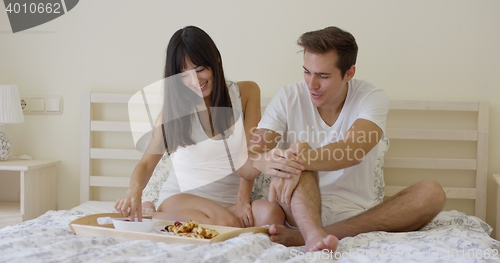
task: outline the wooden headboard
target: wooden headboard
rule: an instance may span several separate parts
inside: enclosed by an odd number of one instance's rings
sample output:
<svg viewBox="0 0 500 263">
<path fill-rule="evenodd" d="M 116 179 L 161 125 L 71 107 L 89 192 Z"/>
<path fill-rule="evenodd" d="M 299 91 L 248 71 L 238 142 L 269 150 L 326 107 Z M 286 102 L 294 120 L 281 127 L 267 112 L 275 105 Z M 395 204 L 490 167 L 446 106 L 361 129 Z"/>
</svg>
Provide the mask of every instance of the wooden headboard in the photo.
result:
<svg viewBox="0 0 500 263">
<path fill-rule="evenodd" d="M 473 208 L 463 211 L 463 203 L 451 204 L 450 209 L 456 209 L 486 219 L 486 198 L 489 102 L 442 102 L 420 101 L 391 101 L 386 134 L 392 144 L 385 158 L 384 174 L 386 183 L 385 194 L 390 196 L 412 183 L 427 178 L 435 179 L 443 185 L 449 200 L 474 201 Z M 129 178 L 131 171 L 142 155 L 134 147 L 128 120 L 127 104 L 132 94 L 83 93 L 82 97 L 81 114 L 81 156 L 80 199 L 81 203 L 91 200 L 113 201 L 124 193 L 129 184 Z M 269 99 L 262 99 L 263 108 L 268 103 Z"/>
<path fill-rule="evenodd" d="M 435 179 L 443 185 L 447 199 L 475 200 L 474 210 L 473 214 L 484 220 L 486 216 L 488 148 L 489 112 L 489 102 L 444 102 L 422 101 L 391 101 L 387 122 L 386 135 L 392 144 L 384 161 L 384 172 L 386 184 L 385 195 L 390 197 L 407 186 L 393 183 L 402 177 L 409 176 L 415 177 L 416 181 L 427 178 Z M 462 210 L 463 204 L 458 204 L 455 209 Z"/>
</svg>

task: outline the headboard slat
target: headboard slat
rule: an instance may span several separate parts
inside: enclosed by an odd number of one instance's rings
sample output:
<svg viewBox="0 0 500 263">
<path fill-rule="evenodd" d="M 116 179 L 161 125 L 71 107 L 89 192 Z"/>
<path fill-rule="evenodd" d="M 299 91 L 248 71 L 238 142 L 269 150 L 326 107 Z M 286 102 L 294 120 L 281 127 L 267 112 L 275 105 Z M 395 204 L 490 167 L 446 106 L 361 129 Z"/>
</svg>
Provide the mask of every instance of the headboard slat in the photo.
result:
<svg viewBox="0 0 500 263">
<path fill-rule="evenodd" d="M 83 93 L 81 101 L 81 131 L 80 168 L 80 203 L 82 203 L 90 200 L 90 192 L 89 177 L 91 169 L 90 152 L 91 143 L 91 139 L 90 122 L 92 118 L 92 110 L 91 97 L 90 93 Z"/>
<path fill-rule="evenodd" d="M 134 160 L 140 160 L 142 156 L 142 153 L 141 153 L 134 149 L 135 150 L 121 149 L 107 149 L 95 148 L 91 148 L 90 151 L 90 159 L 113 159 Z"/>
<path fill-rule="evenodd" d="M 129 187 L 130 177 L 118 177 L 104 176 L 100 176 L 92 175 L 94 176 L 90 176 L 90 186 L 103 187 Z"/>
<path fill-rule="evenodd" d="M 134 94 L 117 94 L 97 93 L 91 93 L 90 103 L 123 103 L 127 104 L 132 96 Z"/>
<path fill-rule="evenodd" d="M 472 159 L 456 159 L 434 158 L 418 158 L 396 157 L 385 157 L 384 162 L 384 168 L 400 168 L 423 169 L 443 169 L 466 170 L 476 170 L 477 164 L 476 160 Z"/>
<path fill-rule="evenodd" d="M 423 129 L 405 129 L 389 128 L 386 132 L 388 138 L 393 139 L 401 139 L 424 140 L 445 140 L 468 141 L 477 141 L 478 135 L 476 130 L 445 130 Z"/>
<path fill-rule="evenodd" d="M 131 122 L 109 121 L 91 121 L 90 126 L 91 131 L 99 131 L 122 132 L 130 132 L 131 130 L 131 125 L 134 125 L 135 131 L 142 132 L 147 132 L 151 130 L 151 124 L 147 122 L 135 122 L 129 123 Z"/>
<path fill-rule="evenodd" d="M 400 110 L 428 110 L 451 111 L 471 111 L 476 112 L 479 110 L 479 106 L 478 102 L 453 102 L 431 101 L 413 101 L 407 100 L 409 101 L 391 101 L 389 109 Z"/>
<path fill-rule="evenodd" d="M 478 164 L 477 162 L 476 181 L 476 188 L 485 190 L 476 196 L 476 202 L 475 206 L 476 214 L 480 219 L 486 220 L 486 206 L 487 198 L 486 191 L 487 187 L 487 183 L 488 155 L 488 144 L 489 122 L 489 102 L 479 102 L 478 125 L 478 135 L 477 152 L 477 156 Z"/>
<path fill-rule="evenodd" d="M 91 131 L 101 131 L 122 132 L 131 132 L 130 123 L 128 122 L 106 121 L 91 121 L 90 126 Z"/>
</svg>

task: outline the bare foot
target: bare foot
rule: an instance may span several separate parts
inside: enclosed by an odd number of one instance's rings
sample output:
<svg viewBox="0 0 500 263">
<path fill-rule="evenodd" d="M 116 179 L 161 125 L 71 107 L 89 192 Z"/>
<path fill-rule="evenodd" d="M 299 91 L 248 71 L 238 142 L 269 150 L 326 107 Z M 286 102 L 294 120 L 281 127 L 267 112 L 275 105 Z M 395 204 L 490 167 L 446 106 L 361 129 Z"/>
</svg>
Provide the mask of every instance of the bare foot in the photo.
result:
<svg viewBox="0 0 500 263">
<path fill-rule="evenodd" d="M 306 244 L 306 251 L 310 252 L 315 251 L 321 251 L 325 250 L 325 249 L 330 251 L 333 252 L 335 251 L 337 247 L 339 242 L 338 238 L 333 235 L 327 235 L 326 237 L 322 238 L 323 237 L 318 237 L 311 240 L 311 242 L 307 242 L 310 244 Z"/>
<path fill-rule="evenodd" d="M 303 246 L 305 243 L 300 232 L 297 230 L 293 230 L 286 227 L 282 225 L 278 225 L 272 224 L 269 229 L 270 237 L 270 241 L 282 244 L 286 246 Z"/>
</svg>

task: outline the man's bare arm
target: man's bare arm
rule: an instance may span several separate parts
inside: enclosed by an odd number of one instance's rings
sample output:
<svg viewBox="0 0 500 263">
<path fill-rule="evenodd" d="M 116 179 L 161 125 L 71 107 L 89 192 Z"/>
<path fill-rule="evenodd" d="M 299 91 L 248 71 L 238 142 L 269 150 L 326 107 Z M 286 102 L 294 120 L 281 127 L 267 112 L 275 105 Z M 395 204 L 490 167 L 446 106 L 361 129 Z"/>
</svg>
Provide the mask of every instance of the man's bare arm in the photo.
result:
<svg viewBox="0 0 500 263">
<path fill-rule="evenodd" d="M 344 138 L 319 148 L 304 151 L 298 154 L 306 170 L 317 171 L 332 171 L 346 168 L 360 163 L 372 148 L 373 149 L 382 137 L 383 133 L 379 126 L 369 120 L 361 119 L 357 119 L 347 132 Z"/>
</svg>

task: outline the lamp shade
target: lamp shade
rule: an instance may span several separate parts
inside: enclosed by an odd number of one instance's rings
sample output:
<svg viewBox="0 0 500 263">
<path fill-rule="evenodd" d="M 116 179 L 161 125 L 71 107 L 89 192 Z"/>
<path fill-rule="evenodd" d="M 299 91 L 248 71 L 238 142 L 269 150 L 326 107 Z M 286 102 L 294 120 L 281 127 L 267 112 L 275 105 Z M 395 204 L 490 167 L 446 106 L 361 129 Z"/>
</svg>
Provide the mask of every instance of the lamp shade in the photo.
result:
<svg viewBox="0 0 500 263">
<path fill-rule="evenodd" d="M 0 85 L 0 124 L 9 123 L 19 123 L 24 122 L 24 116 L 22 111 L 20 98 L 18 90 L 16 85 Z"/>
</svg>

